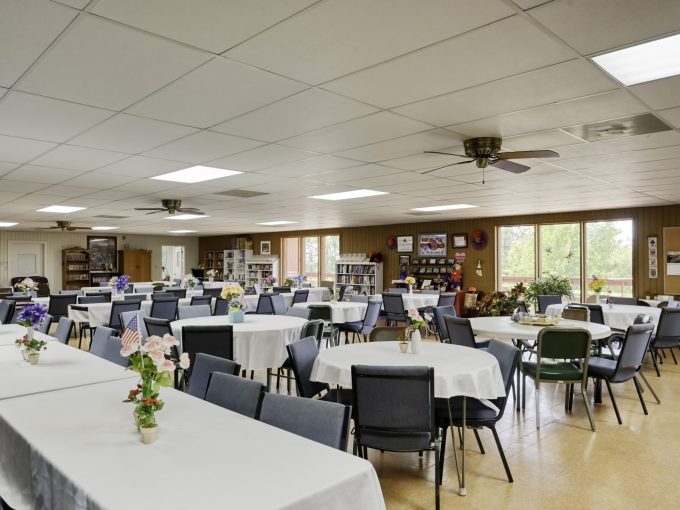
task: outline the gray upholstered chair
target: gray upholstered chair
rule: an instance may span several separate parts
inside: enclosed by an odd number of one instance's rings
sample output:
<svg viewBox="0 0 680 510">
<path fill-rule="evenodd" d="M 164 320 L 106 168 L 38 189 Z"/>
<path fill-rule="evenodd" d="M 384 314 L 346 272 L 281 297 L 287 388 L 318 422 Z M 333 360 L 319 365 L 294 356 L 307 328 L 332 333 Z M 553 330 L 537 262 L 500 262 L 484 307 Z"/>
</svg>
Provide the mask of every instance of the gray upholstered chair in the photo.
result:
<svg viewBox="0 0 680 510">
<path fill-rule="evenodd" d="M 146 310 L 140 310 L 138 311 L 128 311 L 120 313 L 120 320 L 123 332 L 127 328 L 130 321 L 134 316 L 138 316 L 138 331 L 141 330 L 143 339 L 146 339 L 149 335 L 146 325 L 144 321 L 147 317 Z"/>
<path fill-rule="evenodd" d="M 286 315 L 288 308 L 282 295 L 271 295 L 271 302 L 272 306 L 273 314 L 278 315 Z"/>
<path fill-rule="evenodd" d="M 442 342 L 449 342 L 449 335 L 445 319 L 447 316 L 452 317 L 457 317 L 455 309 L 451 306 L 437 306 L 432 309 L 435 328 L 435 336 Z"/>
<path fill-rule="evenodd" d="M 199 317 L 206 317 L 212 315 L 212 311 L 210 305 L 206 304 L 200 304 L 202 305 L 186 306 L 180 306 L 178 309 L 178 316 L 180 320 L 185 319 Z"/>
<path fill-rule="evenodd" d="M 306 320 L 309 320 L 310 314 L 311 313 L 309 309 L 310 308 L 299 308 L 291 307 L 287 309 L 286 315 L 291 316 L 302 318 Z"/>
<path fill-rule="evenodd" d="M 262 402 L 262 398 L 265 392 L 265 387 L 259 382 L 220 372 L 214 372 L 210 375 L 207 392 L 206 391 L 205 400 L 229 410 L 251 418 L 257 419 L 260 414 L 260 409 Z"/>
<path fill-rule="evenodd" d="M 214 372 L 224 373 L 232 375 L 238 375 L 240 371 L 240 365 L 234 361 L 204 353 L 197 353 L 196 355 L 188 388 L 187 393 L 198 398 L 205 399 L 211 374 Z"/>
<path fill-rule="evenodd" d="M 92 338 L 90 353 L 124 367 L 129 366 L 129 359 L 120 355 L 120 351 L 122 347 L 120 338 L 114 335 L 115 331 L 109 327 L 98 326 Z"/>
<path fill-rule="evenodd" d="M 445 316 L 444 319 L 446 326 L 448 337 L 447 343 L 474 348 L 484 348 L 488 347 L 489 341 L 477 342 L 474 335 L 469 319 L 450 316 Z"/>
<path fill-rule="evenodd" d="M 211 306 L 212 302 L 212 296 L 208 295 L 203 295 L 199 296 L 193 296 L 191 297 L 190 306 L 194 306 L 205 305 Z"/>
<path fill-rule="evenodd" d="M 58 339 L 57 340 L 63 344 L 67 344 L 72 331 L 74 326 L 74 321 L 66 317 L 60 317 L 57 328 L 53 336 Z"/>
</svg>

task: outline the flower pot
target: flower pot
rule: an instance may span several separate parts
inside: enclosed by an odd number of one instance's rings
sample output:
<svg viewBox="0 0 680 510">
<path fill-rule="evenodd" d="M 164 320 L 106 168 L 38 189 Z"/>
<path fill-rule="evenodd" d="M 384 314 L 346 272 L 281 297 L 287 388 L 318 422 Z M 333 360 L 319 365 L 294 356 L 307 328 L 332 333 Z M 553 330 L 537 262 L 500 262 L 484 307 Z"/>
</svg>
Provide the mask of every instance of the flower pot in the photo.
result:
<svg viewBox="0 0 680 510">
<path fill-rule="evenodd" d="M 421 335 L 419 330 L 416 330 L 412 332 L 411 337 L 411 352 L 414 354 L 419 354 L 421 350 L 421 346 L 422 342 Z"/>
<path fill-rule="evenodd" d="M 28 361 L 28 354 L 29 354 L 27 349 L 22 349 L 21 354 L 22 352 L 22 356 L 24 360 L 24 361 Z"/>
<path fill-rule="evenodd" d="M 34 338 L 35 331 L 32 327 L 28 327 L 26 332 L 26 336 L 28 340 L 30 340 Z"/>
<path fill-rule="evenodd" d="M 156 424 L 149 425 L 140 427 L 140 432 L 143 444 L 150 444 L 154 443 L 157 439 L 158 431 L 158 425 Z"/>
<path fill-rule="evenodd" d="M 600 292 L 596 292 L 595 295 L 595 304 L 599 304 L 601 303 L 600 296 Z"/>
<path fill-rule="evenodd" d="M 233 311 L 230 311 L 228 315 L 231 323 L 243 323 L 244 321 L 244 314 L 243 310 L 237 310 Z"/>
<path fill-rule="evenodd" d="M 39 360 L 40 354 L 39 352 L 29 352 L 27 356 L 28 360 L 31 365 L 35 365 L 38 364 Z"/>
<path fill-rule="evenodd" d="M 408 285 L 408 294 L 413 294 L 413 285 Z"/>
<path fill-rule="evenodd" d="M 214 282 L 214 278 L 213 277 L 209 277 L 208 280 L 210 283 Z"/>
<path fill-rule="evenodd" d="M 399 348 L 401 353 L 407 353 L 408 351 L 408 342 L 400 342 L 399 344 Z"/>
</svg>

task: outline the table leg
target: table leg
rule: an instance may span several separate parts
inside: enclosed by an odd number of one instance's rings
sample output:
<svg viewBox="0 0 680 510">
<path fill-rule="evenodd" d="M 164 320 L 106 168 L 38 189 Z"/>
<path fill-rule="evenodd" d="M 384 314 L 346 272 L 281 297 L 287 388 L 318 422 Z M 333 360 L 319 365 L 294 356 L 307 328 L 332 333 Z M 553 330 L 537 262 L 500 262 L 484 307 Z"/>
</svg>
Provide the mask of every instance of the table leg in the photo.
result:
<svg viewBox="0 0 680 510">
<path fill-rule="evenodd" d="M 453 422 L 452 417 L 451 403 L 451 399 L 449 397 L 447 400 L 449 418 L 449 422 L 451 431 L 451 451 L 453 452 L 454 462 L 455 462 L 458 482 L 460 488 L 461 482 L 460 471 L 458 461 L 455 442 L 455 431 Z M 439 474 L 442 476 L 444 474 Z"/>
<path fill-rule="evenodd" d="M 463 496 L 467 495 L 465 484 L 465 444 L 466 422 L 466 398 L 467 397 L 463 396 L 463 406 L 462 410 L 463 418 L 462 426 L 461 445 L 461 482 L 459 490 L 459 495 Z"/>
</svg>

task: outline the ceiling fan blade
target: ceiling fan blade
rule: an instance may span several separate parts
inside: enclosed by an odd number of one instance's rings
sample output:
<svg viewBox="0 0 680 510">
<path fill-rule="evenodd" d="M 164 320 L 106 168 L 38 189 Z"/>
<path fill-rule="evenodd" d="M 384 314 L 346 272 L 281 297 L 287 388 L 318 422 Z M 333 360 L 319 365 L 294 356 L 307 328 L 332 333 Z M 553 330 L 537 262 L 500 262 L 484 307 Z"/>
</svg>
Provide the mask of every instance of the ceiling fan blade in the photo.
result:
<svg viewBox="0 0 680 510">
<path fill-rule="evenodd" d="M 196 208 L 180 208 L 176 209 L 176 211 L 181 213 L 185 213 L 197 215 L 204 215 L 206 214 L 202 212 Z"/>
<path fill-rule="evenodd" d="M 443 152 L 437 151 L 424 151 L 424 153 L 429 154 L 434 154 L 445 155 L 461 157 L 465 158 L 469 158 L 469 156 Z"/>
<path fill-rule="evenodd" d="M 532 158 L 540 158 L 559 157 L 559 153 L 551 150 L 534 150 L 532 151 L 527 151 L 505 152 L 497 153 L 496 156 L 497 158 L 505 160 L 513 159 Z"/>
<path fill-rule="evenodd" d="M 457 165 L 470 163 L 474 161 L 474 159 L 468 161 L 453 163 L 446 165 L 441 166 L 424 172 L 421 175 L 427 174 L 438 170 L 441 169 Z"/>
<path fill-rule="evenodd" d="M 135 208 L 135 210 L 142 210 L 159 211 L 164 211 L 168 209 L 164 208 L 160 208 L 154 207 L 156 208 Z"/>
<path fill-rule="evenodd" d="M 57 226 L 53 226 L 51 227 L 45 227 L 39 228 L 37 229 L 44 230 L 48 230 L 61 228 Z"/>
<path fill-rule="evenodd" d="M 153 212 L 149 212 L 145 214 L 147 215 L 156 214 L 160 212 L 164 212 L 168 210 L 166 209 L 140 209 L 143 210 L 150 210 Z"/>
<path fill-rule="evenodd" d="M 498 168 L 517 174 L 525 172 L 531 168 L 531 167 L 513 162 L 500 159 L 492 163 L 491 162 L 491 166 Z"/>
</svg>

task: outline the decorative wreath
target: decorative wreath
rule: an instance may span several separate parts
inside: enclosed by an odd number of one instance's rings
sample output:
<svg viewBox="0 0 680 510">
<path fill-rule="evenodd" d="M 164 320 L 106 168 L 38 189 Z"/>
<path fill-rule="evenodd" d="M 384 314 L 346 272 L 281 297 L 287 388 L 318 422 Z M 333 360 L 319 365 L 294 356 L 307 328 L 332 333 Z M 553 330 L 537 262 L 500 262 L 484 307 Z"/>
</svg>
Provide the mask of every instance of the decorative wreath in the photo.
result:
<svg viewBox="0 0 680 510">
<path fill-rule="evenodd" d="M 488 235 L 485 230 L 481 229 L 474 229 L 471 236 L 472 247 L 477 250 L 483 250 L 487 245 L 489 240 Z"/>
<path fill-rule="evenodd" d="M 397 240 L 396 236 L 392 235 L 389 235 L 387 239 L 387 246 L 389 250 L 395 250 L 397 247 Z"/>
</svg>

